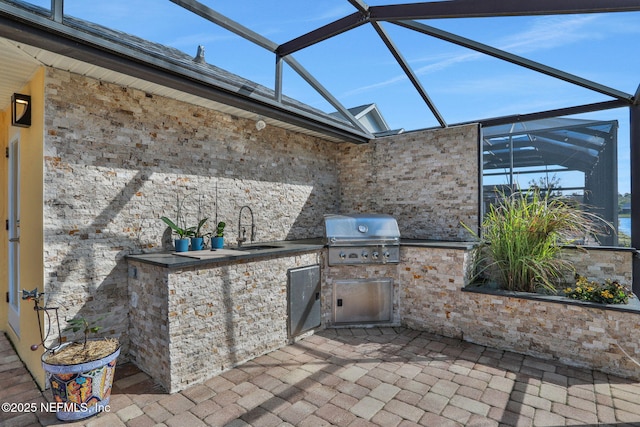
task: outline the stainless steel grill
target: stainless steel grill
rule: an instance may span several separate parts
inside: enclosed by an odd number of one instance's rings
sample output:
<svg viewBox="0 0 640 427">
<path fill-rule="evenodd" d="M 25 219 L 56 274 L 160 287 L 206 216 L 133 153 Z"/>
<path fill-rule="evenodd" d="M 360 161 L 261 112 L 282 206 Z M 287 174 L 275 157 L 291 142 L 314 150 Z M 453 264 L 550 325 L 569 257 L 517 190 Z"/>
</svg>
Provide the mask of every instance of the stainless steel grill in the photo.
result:
<svg viewBox="0 0 640 427">
<path fill-rule="evenodd" d="M 381 214 L 354 214 L 350 215 L 325 215 L 325 228 L 328 250 L 328 265 L 351 265 L 399 263 L 399 255 L 400 234 L 397 222 L 392 216 Z"/>
<path fill-rule="evenodd" d="M 333 295 L 332 320 L 335 325 L 388 324 L 393 321 L 393 277 L 382 277 L 390 272 L 388 267 L 380 267 L 382 274 L 375 272 L 372 277 L 372 271 L 363 267 L 370 264 L 399 264 L 399 254 L 400 234 L 396 220 L 389 215 L 377 214 L 355 214 L 351 215 L 325 215 L 325 227 L 328 250 L 328 264 L 335 267 L 329 269 L 328 274 L 334 276 L 333 285 Z M 345 268 L 351 270 L 347 275 L 343 265 L 352 266 Z"/>
</svg>

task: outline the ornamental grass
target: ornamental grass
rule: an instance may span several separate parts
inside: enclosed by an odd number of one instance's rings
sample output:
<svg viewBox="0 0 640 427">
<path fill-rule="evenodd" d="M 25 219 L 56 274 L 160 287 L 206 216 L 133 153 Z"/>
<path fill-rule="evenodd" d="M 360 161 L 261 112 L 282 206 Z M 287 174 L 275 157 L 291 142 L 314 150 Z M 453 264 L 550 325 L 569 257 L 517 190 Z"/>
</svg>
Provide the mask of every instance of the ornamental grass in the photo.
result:
<svg viewBox="0 0 640 427">
<path fill-rule="evenodd" d="M 574 270 L 571 263 L 559 257 L 563 245 L 572 245 L 587 238 L 602 234 L 613 227 L 595 214 L 582 210 L 576 202 L 558 197 L 535 188 L 522 192 L 518 191 L 510 195 L 501 192 L 499 203 L 491 205 L 481 225 L 480 244 L 476 253 L 476 272 L 475 279 L 481 278 L 497 283 L 498 287 L 511 291 L 557 293 L 557 285 Z"/>
</svg>

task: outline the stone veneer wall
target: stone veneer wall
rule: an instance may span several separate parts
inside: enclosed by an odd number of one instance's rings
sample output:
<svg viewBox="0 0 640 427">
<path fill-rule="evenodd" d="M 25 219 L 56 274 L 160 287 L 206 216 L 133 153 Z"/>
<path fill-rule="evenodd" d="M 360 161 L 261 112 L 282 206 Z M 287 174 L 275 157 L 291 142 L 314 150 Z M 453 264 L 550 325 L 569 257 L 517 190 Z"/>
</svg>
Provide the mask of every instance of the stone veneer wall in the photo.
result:
<svg viewBox="0 0 640 427">
<path fill-rule="evenodd" d="M 621 283 L 627 285 L 631 290 L 633 275 L 632 267 L 633 261 L 633 251 L 629 249 L 621 249 L 567 249 L 563 251 L 563 258 L 569 261 L 575 268 L 577 273 L 585 277 L 590 280 L 602 281 L 606 279 L 617 280 Z"/>
<path fill-rule="evenodd" d="M 335 163 L 335 143 L 269 126 L 261 131 L 256 130 L 254 122 L 203 108 L 55 69 L 47 69 L 45 78 L 44 237 L 45 291 L 50 305 L 61 307 L 60 319 L 82 316 L 91 319 L 106 314 L 102 322 L 107 334 L 121 337 L 123 359 L 127 353 L 128 307 L 126 254 L 162 250 L 171 240 L 159 218 L 164 215 L 175 218 L 177 196 L 190 195 L 185 207 L 190 223 L 195 226 L 198 196 L 203 195 L 203 214 L 210 217 L 209 226 L 213 227 L 217 209 L 218 219 L 227 222 L 226 238 L 233 242 L 237 235 L 238 213 L 242 205 L 252 206 L 257 227 L 257 241 L 318 237 L 323 235 L 322 213 L 337 211 L 338 184 Z M 244 224 L 251 220 L 245 210 Z"/>
<path fill-rule="evenodd" d="M 287 320 L 287 270 L 320 263 L 320 253 L 308 253 L 291 257 L 267 258 L 248 262 L 226 263 L 175 270 L 170 270 L 130 260 L 132 271 L 129 283 L 130 289 L 131 355 L 136 364 L 158 381 L 171 393 L 204 381 L 230 368 L 285 345 L 289 342 Z"/>
<path fill-rule="evenodd" d="M 460 224 L 461 220 L 472 229 L 478 228 L 479 192 L 479 129 L 476 124 L 455 127 L 412 132 L 378 139 L 373 143 L 365 145 L 341 145 L 339 158 L 341 205 L 341 212 L 373 212 L 390 214 L 397 218 L 403 238 L 465 241 L 471 236 Z"/>
<path fill-rule="evenodd" d="M 640 360 L 640 346 L 637 335 L 640 325 L 640 313 L 609 310 L 588 305 L 578 305 L 462 291 L 466 269 L 471 261 L 469 251 L 432 248 L 402 247 L 400 271 L 400 294 L 402 323 L 407 327 L 458 338 L 479 344 L 561 361 L 568 364 L 585 367 L 640 380 L 640 372 L 635 361 Z M 586 253 L 582 252 L 569 255 L 582 257 L 582 265 L 588 267 L 590 279 L 601 280 L 611 277 L 630 277 L 631 251 L 591 250 Z M 584 269 L 578 265 L 579 272 Z"/>
</svg>

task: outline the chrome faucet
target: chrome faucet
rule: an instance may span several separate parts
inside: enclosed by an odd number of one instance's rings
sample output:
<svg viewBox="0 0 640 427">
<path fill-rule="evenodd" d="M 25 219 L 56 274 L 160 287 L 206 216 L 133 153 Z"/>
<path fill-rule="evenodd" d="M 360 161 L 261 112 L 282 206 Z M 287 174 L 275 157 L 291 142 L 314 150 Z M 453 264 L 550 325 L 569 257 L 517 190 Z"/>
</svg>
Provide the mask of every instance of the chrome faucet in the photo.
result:
<svg viewBox="0 0 640 427">
<path fill-rule="evenodd" d="M 238 237 L 237 241 L 238 243 L 238 247 L 241 247 L 242 243 L 246 242 L 247 239 L 246 234 L 246 227 L 242 227 L 242 213 L 245 208 L 249 210 L 251 217 L 251 223 L 250 240 L 252 243 L 255 239 L 256 228 L 254 220 L 253 210 L 248 206 L 242 206 L 239 213 L 238 224 Z"/>
</svg>

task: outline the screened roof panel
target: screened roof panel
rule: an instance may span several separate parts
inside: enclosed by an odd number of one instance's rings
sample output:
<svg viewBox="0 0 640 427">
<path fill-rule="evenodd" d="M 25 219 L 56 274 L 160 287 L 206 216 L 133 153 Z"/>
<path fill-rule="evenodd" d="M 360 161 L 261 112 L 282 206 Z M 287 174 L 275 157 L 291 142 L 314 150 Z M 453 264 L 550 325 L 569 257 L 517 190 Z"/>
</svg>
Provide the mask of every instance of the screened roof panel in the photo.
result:
<svg viewBox="0 0 640 427">
<path fill-rule="evenodd" d="M 336 110 L 342 112 L 347 126 L 353 129 L 355 139 L 362 141 L 362 130 L 345 111 L 355 105 L 376 103 L 391 127 L 411 130 L 479 121 L 487 122 L 489 118 L 583 107 L 590 104 L 612 102 L 612 108 L 630 105 L 638 74 L 628 71 L 638 68 L 637 44 L 630 43 L 630 36 L 639 34 L 636 18 L 640 15 L 640 3 L 611 3 L 604 0 L 582 3 L 569 0 L 512 2 L 437 1 L 412 3 L 400 0 L 321 0 L 310 2 L 279 0 L 220 2 L 212 0 L 114 0 L 98 5 L 80 0 L 65 0 L 63 25 L 73 14 L 93 27 L 90 37 L 110 35 L 104 26 L 122 31 L 105 46 L 87 38 L 90 44 L 109 53 L 118 43 L 137 52 L 118 52 L 144 64 L 193 78 L 188 60 L 193 58 L 199 45 L 204 45 L 206 62 L 212 66 L 195 79 L 209 84 L 218 78 L 214 70 L 223 70 L 260 84 L 278 99 L 283 95 L 293 95 L 299 103 L 322 109 L 325 115 Z M 291 72 L 283 72 L 284 82 L 279 80 L 276 58 L 294 58 L 320 83 L 309 89 L 299 83 L 308 76 L 293 77 Z M 0 0 L 0 4 L 39 5 L 45 11 L 63 0 Z M 156 46 L 178 49 L 185 56 L 178 66 L 173 63 L 175 51 L 163 56 Z M 128 46 L 125 32 L 148 42 Z M 394 47 L 384 44 L 380 28 L 387 32 Z M 53 24 L 52 34 L 67 36 L 66 32 Z M 268 106 L 259 113 L 268 117 L 271 99 L 265 99 Z M 299 120 L 314 128 L 315 118 Z M 145 54 L 160 55 L 147 64 Z M 427 25 L 438 34 L 422 31 Z M 280 117 L 279 105 L 271 118 Z M 599 82 L 614 81 L 610 88 Z M 53 43 L 44 43 L 42 47 L 52 47 Z M 237 94 L 246 95 L 244 87 Z"/>
<path fill-rule="evenodd" d="M 617 125 L 615 121 L 606 122 L 576 119 L 556 118 L 483 128 L 484 154 L 484 170 L 519 168 L 538 166 L 546 166 L 563 167 L 569 170 L 590 171 L 596 165 L 607 142 L 616 137 Z"/>
</svg>

